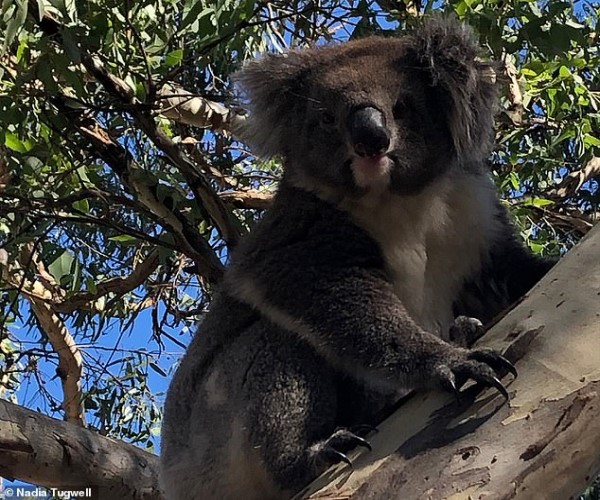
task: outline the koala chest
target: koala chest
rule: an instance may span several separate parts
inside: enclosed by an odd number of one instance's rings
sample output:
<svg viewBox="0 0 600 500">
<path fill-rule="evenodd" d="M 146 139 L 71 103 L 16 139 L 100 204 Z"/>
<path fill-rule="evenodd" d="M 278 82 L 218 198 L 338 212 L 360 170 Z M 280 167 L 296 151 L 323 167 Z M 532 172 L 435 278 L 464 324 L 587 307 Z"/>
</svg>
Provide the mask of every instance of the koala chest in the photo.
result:
<svg viewBox="0 0 600 500">
<path fill-rule="evenodd" d="M 380 245 L 396 292 L 411 317 L 424 329 L 446 339 L 449 327 L 454 319 L 452 307 L 465 281 L 480 270 L 482 261 L 491 245 L 494 235 L 496 196 L 489 179 L 465 175 L 461 178 L 442 178 L 417 195 L 403 196 L 389 194 L 374 196 L 369 200 L 369 195 L 350 210 L 356 223 L 372 235 Z"/>
</svg>

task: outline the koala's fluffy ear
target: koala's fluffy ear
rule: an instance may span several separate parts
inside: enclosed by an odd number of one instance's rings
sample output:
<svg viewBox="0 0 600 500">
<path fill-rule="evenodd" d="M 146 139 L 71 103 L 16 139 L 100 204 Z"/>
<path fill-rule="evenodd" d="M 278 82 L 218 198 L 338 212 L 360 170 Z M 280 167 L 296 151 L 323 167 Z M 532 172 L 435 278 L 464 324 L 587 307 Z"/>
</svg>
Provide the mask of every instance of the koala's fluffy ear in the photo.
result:
<svg viewBox="0 0 600 500">
<path fill-rule="evenodd" d="M 243 140 L 248 143 L 256 154 L 266 158 L 276 155 L 285 154 L 285 146 L 287 139 L 284 135 L 286 130 L 292 129 L 289 122 L 294 113 L 294 109 L 303 84 L 302 75 L 306 74 L 307 66 L 303 53 L 291 51 L 285 54 L 266 54 L 259 58 L 246 63 L 241 70 L 233 75 L 234 81 L 248 100 L 249 117 L 241 133 Z"/>
<path fill-rule="evenodd" d="M 493 141 L 493 107 L 496 100 L 496 79 L 497 71 L 494 65 L 478 59 L 479 47 L 475 35 L 470 27 L 451 18 L 435 18 L 430 20 L 414 35 L 419 62 L 430 75 L 432 87 L 439 88 L 444 107 L 448 106 L 448 122 L 454 145 L 459 158 L 466 160 L 480 160 L 488 155 Z"/>
</svg>

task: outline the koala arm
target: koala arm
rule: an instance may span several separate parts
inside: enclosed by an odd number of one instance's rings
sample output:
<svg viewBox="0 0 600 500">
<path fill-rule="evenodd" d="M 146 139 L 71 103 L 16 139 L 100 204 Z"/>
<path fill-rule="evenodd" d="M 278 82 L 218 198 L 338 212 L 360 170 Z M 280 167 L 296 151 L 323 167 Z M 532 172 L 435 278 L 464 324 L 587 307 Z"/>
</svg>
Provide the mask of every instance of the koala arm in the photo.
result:
<svg viewBox="0 0 600 500">
<path fill-rule="evenodd" d="M 499 386 L 493 370 L 504 362 L 491 359 L 490 351 L 469 351 L 451 346 L 432 334 L 425 331 L 411 318 L 386 277 L 383 261 L 376 243 L 339 211 L 323 202 L 287 198 L 285 211 L 275 206 L 242 253 L 243 259 L 234 263 L 226 279 L 226 291 L 240 300 L 251 305 L 275 323 L 300 335 L 322 356 L 346 374 L 389 388 L 435 385 L 453 389 L 467 378 L 473 378 L 489 385 Z"/>
<path fill-rule="evenodd" d="M 338 369 L 361 378 L 375 378 L 386 385 L 401 385 L 406 386 L 421 385 L 419 380 L 424 375 L 422 363 L 426 360 L 431 363 L 441 362 L 446 345 L 440 339 L 422 330 L 410 317 L 394 293 L 390 284 L 371 270 L 356 268 L 341 269 L 295 268 L 289 267 L 285 273 L 275 275 L 271 273 L 261 275 L 260 280 L 251 272 L 242 278 L 246 286 L 240 299 L 248 302 L 275 323 L 298 334 Z"/>
</svg>

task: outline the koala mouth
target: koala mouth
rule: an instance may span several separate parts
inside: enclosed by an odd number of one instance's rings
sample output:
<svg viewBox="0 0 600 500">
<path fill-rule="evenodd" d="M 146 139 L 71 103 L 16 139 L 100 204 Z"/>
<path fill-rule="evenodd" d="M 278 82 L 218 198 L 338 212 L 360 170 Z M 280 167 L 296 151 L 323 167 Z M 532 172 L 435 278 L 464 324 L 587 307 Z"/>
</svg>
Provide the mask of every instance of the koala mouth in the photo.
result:
<svg viewBox="0 0 600 500">
<path fill-rule="evenodd" d="M 357 186 L 364 188 L 387 187 L 390 181 L 391 160 L 385 153 L 380 155 L 367 157 L 356 156 L 352 159 L 350 165 L 354 180 Z"/>
</svg>

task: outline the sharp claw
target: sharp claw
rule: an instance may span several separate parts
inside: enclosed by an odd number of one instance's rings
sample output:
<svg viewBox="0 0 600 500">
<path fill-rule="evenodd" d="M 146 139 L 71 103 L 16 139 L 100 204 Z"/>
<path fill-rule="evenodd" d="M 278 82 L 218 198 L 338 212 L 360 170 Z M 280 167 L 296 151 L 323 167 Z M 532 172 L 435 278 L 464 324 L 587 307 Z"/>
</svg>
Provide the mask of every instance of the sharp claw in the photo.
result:
<svg viewBox="0 0 600 500">
<path fill-rule="evenodd" d="M 512 362 L 510 361 L 504 356 L 494 351 L 488 350 L 482 350 L 480 351 L 474 351 L 472 354 L 472 358 L 478 361 L 483 362 L 491 366 L 496 369 L 496 371 L 504 369 L 510 373 L 516 378 L 518 376 L 518 372 Z"/>
<path fill-rule="evenodd" d="M 515 367 L 512 362 L 502 355 L 498 355 L 498 359 L 504 368 L 510 372 L 515 378 L 518 377 L 518 373 Z"/>
<path fill-rule="evenodd" d="M 459 389 L 457 387 L 454 378 L 448 380 L 449 385 L 455 397 L 457 405 L 460 405 L 461 401 L 461 393 Z"/>
<path fill-rule="evenodd" d="M 352 463 L 348 457 L 344 454 L 338 451 L 333 448 L 330 448 L 326 451 L 338 460 L 334 463 L 344 462 L 345 463 L 352 468 L 353 467 Z M 332 462 L 334 462 L 333 459 Z"/>
<path fill-rule="evenodd" d="M 449 369 L 445 374 L 445 378 L 442 379 L 442 387 L 446 390 L 450 392 L 455 396 L 456 401 L 460 406 L 460 391 L 456 384 L 456 380 L 454 375 Z"/>
<path fill-rule="evenodd" d="M 502 383 L 497 377 L 493 377 L 492 380 L 492 384 L 503 396 L 506 400 L 509 400 L 510 398 L 509 394 L 507 390 Z"/>
</svg>

